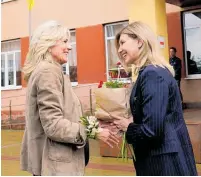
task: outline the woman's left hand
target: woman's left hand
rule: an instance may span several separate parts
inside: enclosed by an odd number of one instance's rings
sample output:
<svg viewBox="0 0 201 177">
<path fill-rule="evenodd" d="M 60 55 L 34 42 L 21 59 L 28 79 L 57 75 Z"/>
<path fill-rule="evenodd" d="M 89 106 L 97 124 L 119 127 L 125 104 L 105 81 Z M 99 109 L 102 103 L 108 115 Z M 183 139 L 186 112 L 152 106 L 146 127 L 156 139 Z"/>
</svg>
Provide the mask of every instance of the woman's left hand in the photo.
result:
<svg viewBox="0 0 201 177">
<path fill-rule="evenodd" d="M 119 142 L 118 137 L 115 133 L 111 132 L 109 129 L 103 128 L 99 128 L 99 131 L 96 136 L 98 140 L 100 140 L 107 144 L 108 145 L 109 145 L 112 149 L 114 144 L 115 145 L 117 146 Z"/>
<path fill-rule="evenodd" d="M 133 122 L 132 117 L 128 119 L 124 118 L 114 117 L 115 121 L 114 119 L 113 124 L 115 124 L 117 128 L 125 132 L 127 129 L 130 123 Z"/>
</svg>

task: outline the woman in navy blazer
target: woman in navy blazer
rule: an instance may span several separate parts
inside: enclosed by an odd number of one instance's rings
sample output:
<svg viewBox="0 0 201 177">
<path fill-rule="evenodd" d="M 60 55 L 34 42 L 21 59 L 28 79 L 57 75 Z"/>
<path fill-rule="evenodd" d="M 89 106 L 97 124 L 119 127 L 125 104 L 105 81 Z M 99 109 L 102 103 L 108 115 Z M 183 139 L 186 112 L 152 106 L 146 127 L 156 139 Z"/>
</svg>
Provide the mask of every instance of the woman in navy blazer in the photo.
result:
<svg viewBox="0 0 201 177">
<path fill-rule="evenodd" d="M 133 117 L 133 123 L 126 119 L 121 119 L 117 116 L 114 123 L 118 128 L 126 132 L 126 138 L 128 143 L 132 145 L 135 153 L 136 160 L 134 163 L 137 175 L 162 176 L 178 175 L 182 176 L 184 175 L 193 176 L 197 174 L 193 151 L 192 146 L 182 112 L 182 106 L 180 100 L 180 94 L 178 86 L 174 78 L 174 73 L 173 69 L 160 53 L 156 37 L 147 25 L 141 22 L 134 22 L 125 27 L 116 37 L 116 45 L 119 57 L 125 68 L 132 64 L 136 67 L 133 73 L 134 78 L 136 78 L 134 87 L 133 87 L 130 98 L 130 106 Z"/>
</svg>

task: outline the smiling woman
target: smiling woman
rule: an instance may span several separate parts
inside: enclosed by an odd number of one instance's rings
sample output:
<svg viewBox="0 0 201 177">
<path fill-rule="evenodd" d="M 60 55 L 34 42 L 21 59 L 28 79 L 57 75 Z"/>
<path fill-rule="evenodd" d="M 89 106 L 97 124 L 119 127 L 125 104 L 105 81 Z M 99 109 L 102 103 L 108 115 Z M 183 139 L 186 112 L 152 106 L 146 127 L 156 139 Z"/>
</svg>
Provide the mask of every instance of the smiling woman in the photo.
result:
<svg viewBox="0 0 201 177">
<path fill-rule="evenodd" d="M 77 176 L 84 175 L 84 169 L 88 162 L 89 158 L 89 148 L 86 135 L 86 127 L 80 123 L 80 119 L 83 115 L 81 104 L 74 92 L 71 86 L 69 76 L 62 73 L 62 65 L 68 62 L 68 55 L 71 48 L 69 44 L 70 34 L 67 28 L 54 21 L 50 21 L 38 27 L 32 36 L 29 49 L 23 70 L 28 83 L 27 87 L 26 112 L 26 126 L 22 144 L 21 157 L 21 166 L 22 170 L 27 171 L 35 175 L 40 175 L 51 176 L 55 175 L 64 176 Z M 100 129 L 102 130 L 97 132 L 97 139 L 106 143 L 110 142 L 115 144 L 117 142 L 112 139 L 115 135 L 107 129 Z"/>
<path fill-rule="evenodd" d="M 62 65 L 63 64 L 67 62 L 68 61 L 67 56 L 68 56 L 68 52 L 72 49 L 68 42 L 68 39 L 63 39 L 65 40 L 58 40 L 54 46 L 53 46 L 48 49 L 52 56 L 55 61 Z"/>
<path fill-rule="evenodd" d="M 54 21 L 50 21 L 40 26 L 35 30 L 31 39 L 30 46 L 23 70 L 26 79 L 28 83 L 27 87 L 26 112 L 26 125 L 22 144 L 21 155 L 21 169 L 35 175 L 43 175 L 47 176 L 52 175 L 77 175 L 84 175 L 85 161 L 84 149 L 86 141 L 85 127 L 79 123 L 79 120 L 82 115 L 82 112 L 79 100 L 73 92 L 70 83 L 69 77 L 63 74 L 62 69 L 62 65 L 68 61 L 68 55 L 71 48 L 69 44 L 70 34 L 67 28 Z M 54 165 L 58 161 L 60 165 Z"/>
<path fill-rule="evenodd" d="M 64 27 L 61 26 L 61 25 L 54 21 L 50 21 L 38 27 L 35 31 L 30 43 L 30 49 L 27 55 L 27 56 L 23 70 L 23 71 L 25 75 L 25 80 L 28 80 L 31 74 L 40 62 L 45 61 L 47 61 L 51 63 L 63 64 L 67 62 L 67 54 L 71 49 L 71 47 L 68 42 L 70 37 L 70 33 L 68 29 Z M 50 31 L 49 28 L 53 28 Z"/>
<path fill-rule="evenodd" d="M 125 132 L 127 142 L 132 145 L 135 153 L 136 161 L 134 159 L 134 163 L 137 175 L 144 176 L 181 176 L 188 175 L 193 176 L 197 174 L 192 146 L 186 125 L 183 117 L 182 106 L 180 98 L 180 94 L 178 86 L 173 76 L 174 75 L 174 71 L 171 65 L 163 57 L 160 52 L 157 39 L 150 27 L 142 22 L 138 21 L 130 24 L 117 34 L 116 39 L 116 45 L 119 56 L 122 63 L 125 67 L 132 63 L 135 67 L 134 74 L 137 76 L 130 95 L 130 108 L 132 113 L 133 119 L 132 123 L 128 120 L 116 117 L 115 125 Z"/>
</svg>

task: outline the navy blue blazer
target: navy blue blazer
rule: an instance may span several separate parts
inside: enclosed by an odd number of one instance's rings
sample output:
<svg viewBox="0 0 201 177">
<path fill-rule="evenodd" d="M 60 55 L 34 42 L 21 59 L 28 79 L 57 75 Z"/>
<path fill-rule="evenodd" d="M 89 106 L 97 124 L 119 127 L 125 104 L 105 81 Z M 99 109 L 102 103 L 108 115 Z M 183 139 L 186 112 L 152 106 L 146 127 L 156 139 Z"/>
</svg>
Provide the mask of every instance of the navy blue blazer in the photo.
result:
<svg viewBox="0 0 201 177">
<path fill-rule="evenodd" d="M 136 158 L 135 167 L 138 175 L 197 175 L 194 157 L 191 143 L 185 122 L 183 116 L 182 107 L 180 99 L 180 94 L 178 86 L 172 75 L 168 70 L 161 67 L 156 67 L 152 65 L 148 65 L 140 70 L 139 75 L 131 94 L 130 99 L 130 108 L 135 122 L 129 125 L 126 134 L 126 138 L 128 143 L 133 145 Z"/>
</svg>

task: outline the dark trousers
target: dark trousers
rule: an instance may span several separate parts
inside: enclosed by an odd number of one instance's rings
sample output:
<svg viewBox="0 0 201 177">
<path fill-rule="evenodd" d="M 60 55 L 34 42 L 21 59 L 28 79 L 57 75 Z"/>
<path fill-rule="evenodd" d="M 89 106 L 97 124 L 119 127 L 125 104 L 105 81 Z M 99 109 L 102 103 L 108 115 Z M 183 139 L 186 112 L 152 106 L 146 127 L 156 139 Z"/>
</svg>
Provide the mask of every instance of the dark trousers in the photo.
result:
<svg viewBox="0 0 201 177">
<path fill-rule="evenodd" d="M 176 80 L 179 88 L 181 98 L 182 104 L 183 102 L 183 96 L 181 91 L 180 84 L 181 80 Z"/>
<path fill-rule="evenodd" d="M 89 149 L 89 142 L 87 138 L 86 144 L 84 148 L 85 162 L 85 166 L 87 166 L 89 161 L 89 157 L 90 156 L 89 152 L 90 154 Z"/>
</svg>

